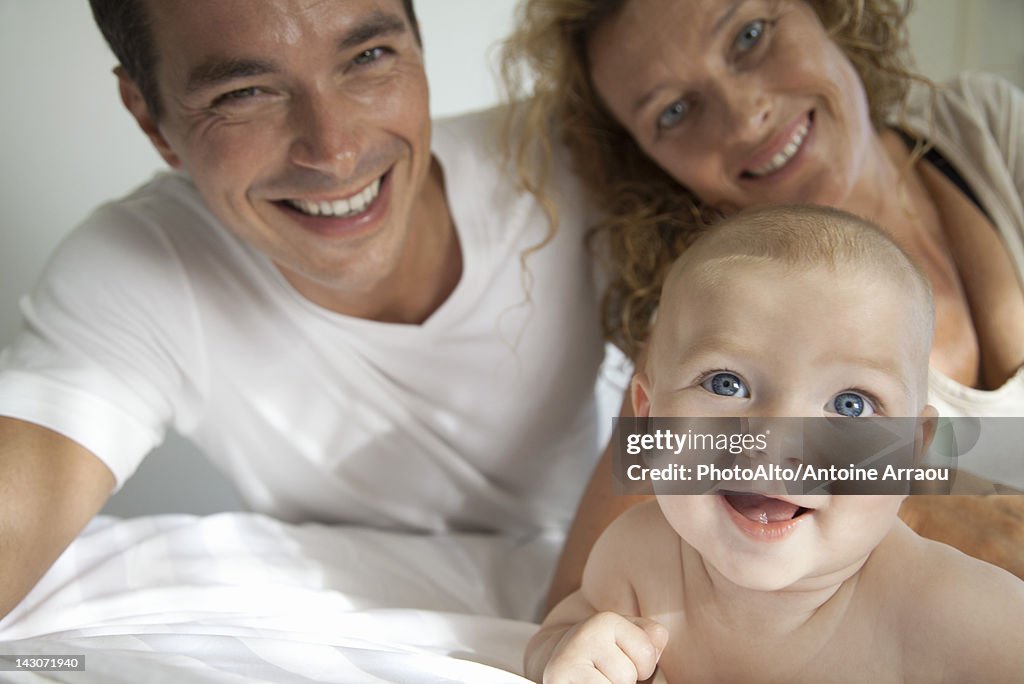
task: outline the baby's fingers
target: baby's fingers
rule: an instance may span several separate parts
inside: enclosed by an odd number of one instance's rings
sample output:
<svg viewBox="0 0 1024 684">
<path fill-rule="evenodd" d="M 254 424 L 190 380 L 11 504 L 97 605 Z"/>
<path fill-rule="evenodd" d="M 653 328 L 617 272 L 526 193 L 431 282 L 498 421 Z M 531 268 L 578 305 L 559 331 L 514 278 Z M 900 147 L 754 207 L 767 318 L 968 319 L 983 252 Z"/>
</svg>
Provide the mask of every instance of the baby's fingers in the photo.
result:
<svg viewBox="0 0 1024 684">
<path fill-rule="evenodd" d="M 633 684 L 652 675 L 667 640 L 667 629 L 648 619 L 622 616 L 611 612 L 597 613 L 567 632 L 544 671 L 543 680 L 545 684 Z"/>
<path fill-rule="evenodd" d="M 616 626 L 616 645 L 632 666 L 631 671 L 616 673 L 621 679 L 612 678 L 604 669 L 600 662 L 597 666 L 612 682 L 625 681 L 633 682 L 647 679 L 653 675 L 659 659 L 668 641 L 668 630 L 659 623 L 649 619 L 640 617 L 627 617 Z M 610 668 L 616 665 L 609 663 Z"/>
</svg>

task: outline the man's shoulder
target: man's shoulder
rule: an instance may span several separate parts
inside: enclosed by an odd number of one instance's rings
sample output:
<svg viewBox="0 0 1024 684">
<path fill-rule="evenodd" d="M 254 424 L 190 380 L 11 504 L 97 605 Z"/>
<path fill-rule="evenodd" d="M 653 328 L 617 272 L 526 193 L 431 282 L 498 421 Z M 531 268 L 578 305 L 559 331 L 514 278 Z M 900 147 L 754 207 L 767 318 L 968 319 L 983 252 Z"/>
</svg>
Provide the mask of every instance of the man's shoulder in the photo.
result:
<svg viewBox="0 0 1024 684">
<path fill-rule="evenodd" d="M 449 138 L 455 141 L 483 144 L 498 149 L 498 144 L 506 118 L 507 108 L 501 104 L 492 107 L 437 117 L 433 121 L 433 126 L 435 141 L 439 138 Z"/>
<path fill-rule="evenodd" d="M 135 225 L 142 223 L 160 226 L 169 221 L 180 222 L 196 227 L 213 221 L 198 192 L 186 175 L 177 172 L 159 171 L 150 179 L 121 197 L 106 202 L 98 206 L 82 225 L 90 226 L 99 222 L 116 226 Z"/>
<path fill-rule="evenodd" d="M 129 281 L 134 287 L 145 288 L 147 282 L 163 287 L 176 283 L 182 285 L 188 269 L 202 268 L 204 263 L 223 262 L 227 254 L 238 249 L 231 238 L 223 234 L 188 178 L 180 174 L 162 172 L 121 198 L 101 204 L 65 238 L 51 257 L 41 284 L 65 289 L 78 287 L 77 283 L 91 283 L 90 288 L 102 287 L 117 288 Z"/>
<path fill-rule="evenodd" d="M 468 179 L 481 183 L 502 181 L 506 176 L 507 170 L 503 168 L 502 138 L 503 132 L 502 107 L 467 112 L 435 119 L 433 123 L 432 149 L 445 171 L 447 181 L 453 176 L 466 176 L 461 181 Z"/>
</svg>

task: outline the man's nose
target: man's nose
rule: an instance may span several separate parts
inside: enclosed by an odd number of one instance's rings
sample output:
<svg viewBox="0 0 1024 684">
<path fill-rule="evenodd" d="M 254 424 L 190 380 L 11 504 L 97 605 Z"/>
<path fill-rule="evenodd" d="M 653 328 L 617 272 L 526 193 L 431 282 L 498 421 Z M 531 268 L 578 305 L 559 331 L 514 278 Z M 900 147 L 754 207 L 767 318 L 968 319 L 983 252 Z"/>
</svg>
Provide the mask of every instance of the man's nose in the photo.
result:
<svg viewBox="0 0 1024 684">
<path fill-rule="evenodd" d="M 358 162 L 362 142 L 360 132 L 360 116 L 351 102 L 347 102 L 342 95 L 316 93 L 298 99 L 291 112 L 290 121 L 293 136 L 290 152 L 291 161 L 298 166 L 315 170 L 342 178 L 348 177 L 354 170 Z"/>
</svg>

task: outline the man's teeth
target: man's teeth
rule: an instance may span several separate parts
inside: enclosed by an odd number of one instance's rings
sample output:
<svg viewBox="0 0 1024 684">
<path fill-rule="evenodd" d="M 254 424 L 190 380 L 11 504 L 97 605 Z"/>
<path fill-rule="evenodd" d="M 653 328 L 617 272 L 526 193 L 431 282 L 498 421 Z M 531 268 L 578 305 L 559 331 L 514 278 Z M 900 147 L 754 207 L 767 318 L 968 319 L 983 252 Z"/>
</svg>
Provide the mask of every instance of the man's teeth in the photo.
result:
<svg viewBox="0 0 1024 684">
<path fill-rule="evenodd" d="M 769 163 L 757 169 L 750 171 L 750 174 L 756 176 L 763 176 L 773 172 L 783 167 L 796 153 L 800 148 L 809 130 L 810 125 L 809 121 L 804 123 L 795 131 L 793 136 L 780 152 L 776 153 L 772 158 Z"/>
<path fill-rule="evenodd" d="M 348 198 L 331 201 L 314 202 L 305 200 L 286 200 L 290 205 L 304 213 L 316 216 L 346 217 L 356 215 L 364 211 L 375 200 L 379 193 L 381 183 L 381 179 L 377 178 L 361 192 Z"/>
</svg>

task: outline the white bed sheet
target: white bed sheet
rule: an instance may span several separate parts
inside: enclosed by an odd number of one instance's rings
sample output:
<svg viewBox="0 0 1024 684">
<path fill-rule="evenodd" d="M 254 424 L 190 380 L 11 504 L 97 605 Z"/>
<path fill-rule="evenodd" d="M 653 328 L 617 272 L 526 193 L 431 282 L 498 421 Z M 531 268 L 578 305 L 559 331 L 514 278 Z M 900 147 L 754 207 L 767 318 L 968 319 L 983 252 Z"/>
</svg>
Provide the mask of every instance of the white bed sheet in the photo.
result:
<svg viewBox="0 0 1024 684">
<path fill-rule="evenodd" d="M 431 536 L 317 525 L 290 525 L 255 514 L 229 513 L 205 517 L 178 515 L 128 519 L 96 518 L 26 598 L 0 625 L 0 654 L 85 655 L 85 672 L 0 672 L 0 681 L 33 682 L 301 683 L 458 682 L 523 684 L 518 672 L 525 643 L 536 628 L 534 620 L 562 539 L 553 536 L 522 540 L 470 534 Z"/>
</svg>

